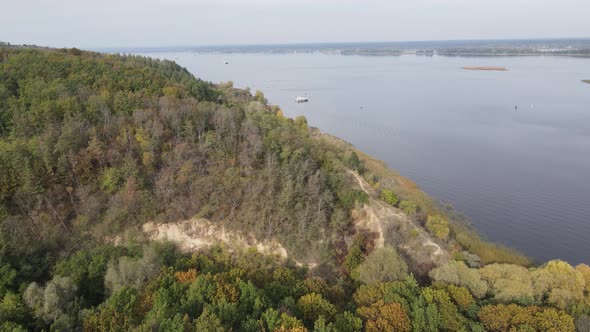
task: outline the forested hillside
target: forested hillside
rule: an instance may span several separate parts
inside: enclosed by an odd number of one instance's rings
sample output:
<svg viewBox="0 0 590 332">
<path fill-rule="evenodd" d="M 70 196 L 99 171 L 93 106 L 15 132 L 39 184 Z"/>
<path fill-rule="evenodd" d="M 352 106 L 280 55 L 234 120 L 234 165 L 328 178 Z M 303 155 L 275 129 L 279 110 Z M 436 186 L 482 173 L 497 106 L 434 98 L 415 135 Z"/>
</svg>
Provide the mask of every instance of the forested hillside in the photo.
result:
<svg viewBox="0 0 590 332">
<path fill-rule="evenodd" d="M 416 189 L 410 189 L 360 153 L 309 128 L 305 118 L 287 119 L 279 108 L 268 104 L 262 93 L 233 88 L 231 83 L 216 85 L 199 80 L 173 62 L 133 56 L 99 54 L 72 49 L 56 50 L 0 46 L 0 331 L 38 330 L 136 331 L 460 331 L 563 331 L 590 330 L 590 268 L 554 261 L 533 269 L 522 256 L 481 240 L 469 229 L 435 206 Z M 426 229 L 440 246 L 454 255 L 451 261 L 415 278 L 410 272 L 416 269 L 395 245 L 376 245 L 375 235 L 358 229 L 359 210 L 370 198 L 350 175 L 350 170 L 363 176 L 382 201 Z M 180 252 L 173 244 L 146 241 L 139 232 L 146 222 L 165 223 L 193 218 L 205 219 L 232 231 L 279 242 L 288 251 L 288 260 L 266 256 L 250 248 L 237 249 L 218 245 L 198 253 Z M 297 262 L 315 262 L 310 270 Z"/>
</svg>

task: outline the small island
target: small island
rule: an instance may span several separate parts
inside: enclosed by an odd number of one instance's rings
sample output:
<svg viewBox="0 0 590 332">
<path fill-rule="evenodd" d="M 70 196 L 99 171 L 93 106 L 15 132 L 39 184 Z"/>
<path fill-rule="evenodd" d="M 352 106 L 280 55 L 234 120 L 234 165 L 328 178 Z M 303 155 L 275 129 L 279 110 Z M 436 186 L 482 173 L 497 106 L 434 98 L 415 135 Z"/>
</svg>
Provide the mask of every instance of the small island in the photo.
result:
<svg viewBox="0 0 590 332">
<path fill-rule="evenodd" d="M 583 83 L 587 83 L 590 84 L 590 80 L 582 80 Z"/>
<path fill-rule="evenodd" d="M 507 71 L 509 70 L 505 67 L 493 66 L 464 66 L 466 67 L 462 67 L 462 69 L 466 70 L 470 70 L 489 71 Z"/>
</svg>

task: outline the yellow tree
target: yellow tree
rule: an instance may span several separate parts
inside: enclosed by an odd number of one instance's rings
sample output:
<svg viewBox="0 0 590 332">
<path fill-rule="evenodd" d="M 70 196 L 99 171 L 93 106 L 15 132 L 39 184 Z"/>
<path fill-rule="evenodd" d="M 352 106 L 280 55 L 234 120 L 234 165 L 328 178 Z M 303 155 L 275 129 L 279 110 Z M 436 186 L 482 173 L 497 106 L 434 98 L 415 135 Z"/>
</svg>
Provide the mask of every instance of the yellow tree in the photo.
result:
<svg viewBox="0 0 590 332">
<path fill-rule="evenodd" d="M 370 332 L 383 332 L 388 331 L 399 332 L 407 332 L 411 331 L 411 323 L 407 314 L 399 303 L 385 303 L 381 301 L 375 303 L 370 306 L 362 307 L 357 310 L 358 314 L 362 317 L 365 322 L 365 331 Z"/>
</svg>

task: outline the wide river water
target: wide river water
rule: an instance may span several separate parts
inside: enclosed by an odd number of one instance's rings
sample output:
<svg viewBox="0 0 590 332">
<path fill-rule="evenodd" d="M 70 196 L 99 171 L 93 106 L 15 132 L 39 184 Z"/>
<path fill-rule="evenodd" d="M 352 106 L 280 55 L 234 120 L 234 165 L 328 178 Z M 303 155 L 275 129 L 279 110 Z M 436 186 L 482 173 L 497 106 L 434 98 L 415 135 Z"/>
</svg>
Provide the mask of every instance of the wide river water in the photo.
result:
<svg viewBox="0 0 590 332">
<path fill-rule="evenodd" d="M 205 54 L 168 52 L 143 55 L 174 60 L 200 78 L 214 82 L 233 81 L 235 86 L 262 90 L 271 103 L 279 105 L 288 116 L 305 115 L 312 126 L 351 142 L 360 149 L 384 161 L 392 168 L 418 183 L 425 192 L 463 212 L 479 232 L 489 239 L 517 249 L 539 261 L 560 258 L 574 264 L 582 262 L 590 263 L 590 85 L 580 81 L 590 78 L 590 59 L 561 57 L 429 57 L 412 55 L 380 57 L 329 55 L 320 53 L 290 54 Z M 506 66 L 510 71 L 465 71 L 462 66 Z M 296 96 L 309 96 L 309 103 L 294 103 Z"/>
</svg>

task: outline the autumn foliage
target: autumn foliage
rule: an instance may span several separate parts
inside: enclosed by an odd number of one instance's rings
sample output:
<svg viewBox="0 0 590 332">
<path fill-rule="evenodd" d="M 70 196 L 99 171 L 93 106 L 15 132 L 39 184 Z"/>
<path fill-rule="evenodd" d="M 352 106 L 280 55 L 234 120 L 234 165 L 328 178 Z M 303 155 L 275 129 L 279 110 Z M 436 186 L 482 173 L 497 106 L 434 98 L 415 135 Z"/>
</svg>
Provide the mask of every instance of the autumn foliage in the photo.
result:
<svg viewBox="0 0 590 332">
<path fill-rule="evenodd" d="M 383 331 L 407 332 L 411 331 L 411 323 L 408 316 L 399 303 L 385 303 L 381 301 L 375 303 L 370 306 L 362 307 L 357 310 L 358 314 L 365 320 L 365 331 L 370 332 L 385 332 Z"/>
</svg>

